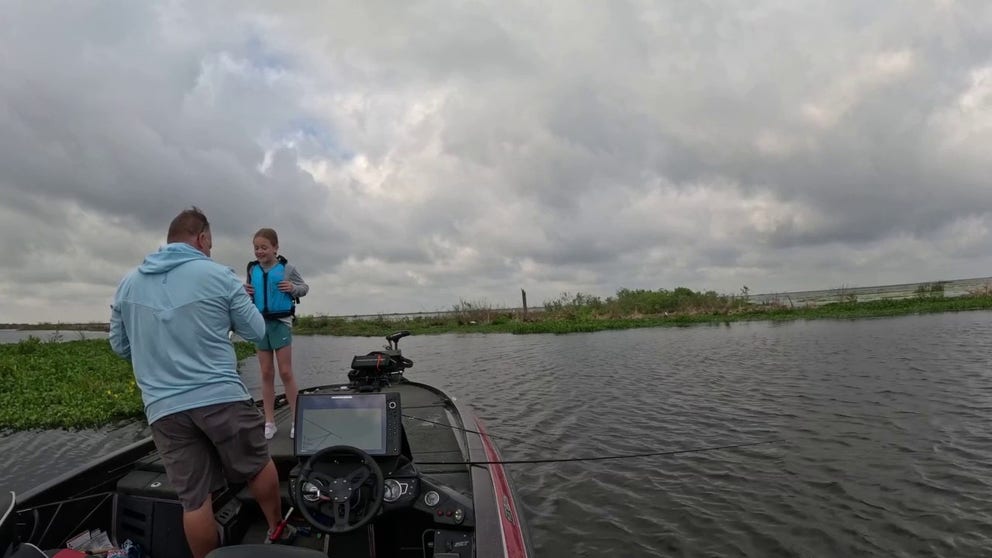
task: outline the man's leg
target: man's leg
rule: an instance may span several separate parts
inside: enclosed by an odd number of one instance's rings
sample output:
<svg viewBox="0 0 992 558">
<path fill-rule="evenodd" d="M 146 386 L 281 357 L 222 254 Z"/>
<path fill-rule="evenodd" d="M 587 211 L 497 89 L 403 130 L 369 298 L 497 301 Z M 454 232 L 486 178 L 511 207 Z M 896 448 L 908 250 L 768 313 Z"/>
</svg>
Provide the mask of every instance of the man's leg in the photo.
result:
<svg viewBox="0 0 992 558">
<path fill-rule="evenodd" d="M 228 479 L 233 482 L 246 482 L 265 516 L 269 529 L 274 529 L 282 519 L 281 500 L 277 470 L 269 455 L 268 446 L 263 436 L 263 415 L 251 401 L 244 401 L 226 405 L 215 412 L 202 417 L 202 423 L 206 431 L 211 434 L 216 441 L 218 454 Z"/>
<path fill-rule="evenodd" d="M 203 505 L 194 510 L 184 511 L 183 516 L 184 529 L 188 544 L 192 552 L 193 558 L 203 558 L 219 545 L 218 532 L 215 522 L 211 496 L 208 496 Z"/>
<path fill-rule="evenodd" d="M 213 513 L 211 492 L 224 485 L 221 464 L 213 445 L 197 425 L 193 415 L 203 412 L 202 408 L 175 413 L 161 418 L 151 425 L 154 441 L 165 466 L 167 476 L 183 506 L 183 525 L 189 547 L 195 558 L 202 558 L 219 544 L 218 535 Z"/>
<path fill-rule="evenodd" d="M 277 470 L 271 459 L 263 469 L 248 482 L 250 490 L 265 516 L 270 531 L 275 529 L 278 524 L 282 519 L 281 500 Z"/>
</svg>

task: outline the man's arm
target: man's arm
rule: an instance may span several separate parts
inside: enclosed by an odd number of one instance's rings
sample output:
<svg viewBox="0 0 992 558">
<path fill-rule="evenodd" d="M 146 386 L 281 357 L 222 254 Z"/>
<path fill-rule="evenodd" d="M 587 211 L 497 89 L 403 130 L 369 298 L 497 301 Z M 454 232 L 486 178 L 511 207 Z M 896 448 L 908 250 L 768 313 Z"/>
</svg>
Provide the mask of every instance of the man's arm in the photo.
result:
<svg viewBox="0 0 992 558">
<path fill-rule="evenodd" d="M 120 302 L 115 298 L 114 302 L 111 306 L 111 313 L 109 339 L 112 350 L 121 357 L 127 360 L 131 360 L 131 349 L 129 339 L 125 330 L 121 312 Z"/>
<path fill-rule="evenodd" d="M 256 342 L 261 341 L 265 334 L 265 323 L 261 314 L 245 291 L 243 285 L 235 278 L 235 287 L 230 298 L 230 320 L 234 331 L 245 340 Z"/>
</svg>

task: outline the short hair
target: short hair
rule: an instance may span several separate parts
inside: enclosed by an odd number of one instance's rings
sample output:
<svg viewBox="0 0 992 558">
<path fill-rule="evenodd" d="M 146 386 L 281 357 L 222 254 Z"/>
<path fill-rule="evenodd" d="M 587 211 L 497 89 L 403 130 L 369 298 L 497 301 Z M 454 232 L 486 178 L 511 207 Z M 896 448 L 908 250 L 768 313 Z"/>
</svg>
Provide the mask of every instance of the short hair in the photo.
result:
<svg viewBox="0 0 992 558">
<path fill-rule="evenodd" d="M 167 242 L 171 243 L 176 242 L 181 242 L 210 230 L 209 222 L 203 212 L 195 206 L 181 212 L 174 218 L 170 225 L 167 238 Z"/>
<path fill-rule="evenodd" d="M 277 234 L 275 230 L 271 228 L 261 228 L 254 234 L 253 239 L 260 237 L 264 238 L 270 241 L 274 248 L 279 246 Z"/>
</svg>

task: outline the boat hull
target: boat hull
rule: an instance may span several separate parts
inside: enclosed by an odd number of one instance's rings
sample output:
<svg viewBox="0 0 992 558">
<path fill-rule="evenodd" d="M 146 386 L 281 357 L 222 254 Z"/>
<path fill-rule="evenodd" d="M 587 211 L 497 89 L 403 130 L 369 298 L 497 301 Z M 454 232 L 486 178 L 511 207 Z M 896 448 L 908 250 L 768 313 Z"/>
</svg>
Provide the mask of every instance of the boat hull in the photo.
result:
<svg viewBox="0 0 992 558">
<path fill-rule="evenodd" d="M 375 519 L 369 545 L 356 544 L 356 556 L 369 546 L 378 548 L 377 556 L 430 556 L 434 547 L 427 543 L 406 555 L 390 546 L 390 530 L 435 528 L 437 537 L 461 536 L 470 541 L 471 555 L 481 558 L 523 558 L 532 555 L 525 523 L 509 475 L 500 463 L 500 452 L 471 408 L 431 386 L 405 380 L 384 389 L 402 393 L 404 442 L 425 485 L 442 486 L 471 503 L 471 525 L 440 524 L 438 518 L 409 510 L 385 513 Z M 64 548 L 69 539 L 86 530 L 104 530 L 120 545 L 126 537 L 142 545 L 153 557 L 167 554 L 172 558 L 182 558 L 189 553 L 181 530 L 181 509 L 176 499 L 170 497 L 163 468 L 157 463 L 154 442 L 149 438 L 122 448 L 20 495 L 0 531 L 0 557 L 19 540 L 49 549 Z M 264 524 L 257 516 L 257 509 L 244 487 L 230 487 L 223 498 L 215 496 L 215 516 L 228 544 L 260 542 L 254 538 L 264 537 Z M 288 482 L 298 462 L 288 436 L 278 437 L 270 443 L 270 453 L 278 468 L 285 498 L 284 510 L 290 505 Z M 288 432 L 291 418 L 285 405 L 276 411 L 282 432 Z M 328 392 L 347 393 L 348 385 L 332 385 L 304 390 L 310 393 Z M 469 466 L 469 462 L 485 462 L 485 466 Z M 155 493 L 148 488 L 158 478 Z M 316 539 L 309 541 L 311 548 L 317 548 Z M 408 535 L 396 533 L 396 540 Z"/>
</svg>

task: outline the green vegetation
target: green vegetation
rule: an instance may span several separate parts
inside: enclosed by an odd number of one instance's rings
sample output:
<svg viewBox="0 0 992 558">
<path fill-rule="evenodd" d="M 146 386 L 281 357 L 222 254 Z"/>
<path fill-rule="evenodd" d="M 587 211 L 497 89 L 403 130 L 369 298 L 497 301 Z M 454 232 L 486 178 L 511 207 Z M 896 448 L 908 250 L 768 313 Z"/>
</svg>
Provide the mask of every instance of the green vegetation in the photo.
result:
<svg viewBox="0 0 992 558">
<path fill-rule="evenodd" d="M 819 306 L 792 307 L 779 303 L 752 304 L 747 287 L 735 296 L 695 292 L 686 288 L 653 291 L 620 289 L 616 296 L 603 299 L 588 294 L 565 294 L 545 302 L 543 311 L 523 312 L 492 307 L 484 302 L 461 302 L 448 313 L 407 318 L 359 320 L 318 316 L 301 316 L 295 327 L 295 333 L 358 336 L 381 336 L 405 328 L 417 334 L 457 332 L 488 333 L 569 333 L 649 327 L 728 323 L 736 321 L 770 321 L 868 318 L 915 314 L 992 309 L 992 284 L 963 296 L 945 297 L 943 283 L 922 285 L 906 298 L 857 302 L 857 297 L 845 290 L 836 302 Z M 16 344 L 0 344 L 0 429 L 59 428 L 80 428 L 143 417 L 143 407 L 130 364 L 113 354 L 106 340 L 78 340 L 63 342 L 61 331 L 46 342 L 34 337 Z M 255 353 L 253 344 L 241 342 L 235 344 L 239 361 Z"/>
<path fill-rule="evenodd" d="M 531 312 L 525 316 L 519 311 L 494 308 L 483 303 L 460 302 L 449 314 L 390 319 L 384 316 L 369 320 L 308 316 L 299 317 L 294 333 L 351 336 L 382 336 L 396 330 L 406 329 L 416 334 L 430 334 L 456 332 L 525 334 L 530 333 L 565 333 L 650 327 L 762 320 L 782 321 L 787 320 L 866 318 L 953 311 L 992 309 L 992 293 L 987 290 L 945 299 L 942 285 L 937 283 L 919 288 L 913 298 L 876 300 L 860 302 L 852 293 L 842 293 L 838 302 L 817 306 L 790 307 L 780 303 L 751 304 L 745 287 L 740 296 L 719 295 L 713 292 L 699 293 L 686 288 L 653 291 L 620 289 L 616 296 L 603 299 L 591 295 L 563 293 L 560 297 L 545 302 L 543 311 Z"/>
<path fill-rule="evenodd" d="M 96 426 L 119 420 L 143 417 L 143 406 L 138 388 L 135 383 L 130 363 L 116 356 L 111 350 L 106 340 L 82 340 L 63 342 L 56 336 L 46 342 L 34 337 L 16 344 L 0 344 L 0 385 L 4 386 L 0 394 L 0 429 L 59 428 L 76 428 Z M 242 342 L 235 345 L 239 361 L 255 353 L 254 345 Z"/>
</svg>

